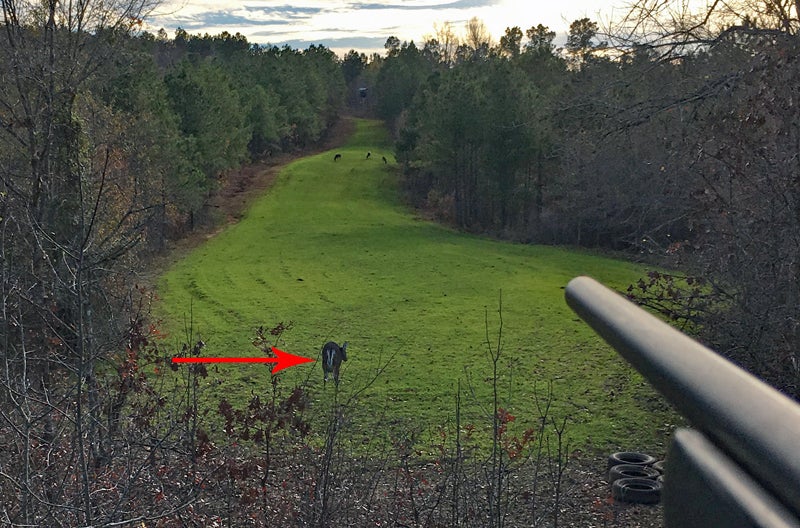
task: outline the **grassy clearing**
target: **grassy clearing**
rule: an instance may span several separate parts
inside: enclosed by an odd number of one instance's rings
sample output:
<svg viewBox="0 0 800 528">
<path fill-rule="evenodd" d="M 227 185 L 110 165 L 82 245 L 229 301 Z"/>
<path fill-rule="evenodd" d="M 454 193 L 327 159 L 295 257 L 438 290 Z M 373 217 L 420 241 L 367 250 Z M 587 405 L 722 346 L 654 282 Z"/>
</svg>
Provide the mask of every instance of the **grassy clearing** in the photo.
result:
<svg viewBox="0 0 800 528">
<path fill-rule="evenodd" d="M 315 358 L 326 340 L 349 341 L 349 361 L 343 365 L 341 391 L 346 394 L 365 383 L 380 361 L 395 356 L 386 373 L 361 396 L 357 421 L 365 436 L 374 435 L 386 422 L 427 433 L 452 420 L 457 382 L 470 380 L 478 401 L 470 396 L 463 397 L 463 420 L 481 422 L 481 405 L 490 402 L 489 363 L 484 322 L 488 312 L 491 340 L 496 341 L 498 300 L 502 289 L 503 343 L 501 396 L 521 424 L 537 419 L 532 396 L 552 381 L 555 400 L 553 416 L 571 416 L 568 435 L 576 447 L 604 449 L 658 449 L 663 440 L 663 425 L 674 418 L 638 375 L 569 310 L 563 299 L 563 288 L 572 277 L 586 273 L 613 287 L 624 287 L 642 275 L 643 269 L 629 263 L 560 248 L 511 244 L 458 233 L 414 217 L 398 201 L 389 142 L 379 123 L 359 120 L 356 134 L 345 147 L 293 162 L 282 173 L 273 189 L 251 207 L 243 219 L 199 247 L 167 271 L 159 281 L 160 312 L 167 330 L 180 337 L 187 318 L 207 344 L 207 356 L 259 354 L 250 342 L 258 325 L 270 327 L 280 321 L 294 321 L 294 328 L 284 336 L 286 351 Z M 222 395 L 242 402 L 254 391 L 267 390 L 268 366 L 222 366 L 211 369 L 206 394 L 212 401 Z M 332 388 L 324 389 L 318 363 L 293 368 L 281 375 L 291 382 L 310 376 L 317 401 L 330 399 Z M 334 153 L 342 153 L 342 160 L 333 162 Z"/>
</svg>

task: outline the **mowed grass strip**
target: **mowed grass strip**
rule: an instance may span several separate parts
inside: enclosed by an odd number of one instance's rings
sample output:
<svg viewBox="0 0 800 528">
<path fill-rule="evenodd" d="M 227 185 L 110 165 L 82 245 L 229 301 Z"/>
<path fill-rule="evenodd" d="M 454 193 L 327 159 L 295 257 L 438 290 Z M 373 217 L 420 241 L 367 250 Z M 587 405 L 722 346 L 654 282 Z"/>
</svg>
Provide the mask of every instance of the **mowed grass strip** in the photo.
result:
<svg viewBox="0 0 800 528">
<path fill-rule="evenodd" d="M 575 447 L 601 449 L 658 447 L 663 440 L 664 425 L 674 418 L 641 378 L 568 309 L 563 298 L 565 284 L 576 275 L 588 274 L 613 287 L 623 287 L 639 278 L 644 270 L 633 264 L 567 249 L 506 243 L 460 233 L 416 217 L 399 203 L 396 170 L 388 137 L 379 122 L 359 120 L 352 140 L 342 148 L 296 161 L 285 168 L 274 187 L 252 206 L 241 221 L 218 234 L 167 271 L 159 281 L 159 312 L 167 330 L 179 339 L 188 320 L 206 343 L 205 356 L 251 356 L 260 354 L 251 344 L 256 327 L 291 321 L 295 324 L 284 337 L 287 352 L 316 358 L 327 340 L 349 341 L 348 362 L 343 365 L 340 391 L 345 395 L 363 386 L 381 361 L 393 358 L 385 373 L 360 397 L 355 425 L 371 436 L 388 423 L 424 432 L 453 422 L 455 392 L 459 379 L 466 395 L 462 398 L 463 421 L 486 425 L 482 408 L 490 404 L 491 386 L 485 322 L 488 314 L 490 340 L 495 345 L 499 323 L 498 304 L 502 292 L 502 351 L 499 385 L 502 401 L 522 425 L 536 422 L 535 398 L 551 381 L 555 398 L 552 417 L 570 416 L 568 435 Z M 268 391 L 269 366 L 240 365 L 212 367 L 205 391 L 211 405 L 222 396 L 242 404 L 253 392 Z M 323 388 L 321 366 L 313 362 L 281 373 L 290 384 L 310 376 L 316 402 L 332 398 L 333 387 Z"/>
</svg>

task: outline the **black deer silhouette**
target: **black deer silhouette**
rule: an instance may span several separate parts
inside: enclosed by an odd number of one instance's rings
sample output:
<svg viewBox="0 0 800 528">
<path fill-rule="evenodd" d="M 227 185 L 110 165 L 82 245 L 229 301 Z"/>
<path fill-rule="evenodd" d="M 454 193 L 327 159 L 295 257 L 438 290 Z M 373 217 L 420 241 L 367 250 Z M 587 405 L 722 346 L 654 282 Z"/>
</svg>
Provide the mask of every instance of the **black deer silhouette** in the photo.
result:
<svg viewBox="0 0 800 528">
<path fill-rule="evenodd" d="M 338 386 L 339 382 L 339 372 L 341 363 L 347 360 L 346 351 L 348 344 L 346 341 L 340 346 L 334 342 L 327 342 L 322 348 L 321 354 L 322 356 L 322 366 L 324 374 L 324 382 L 328 381 L 329 374 L 333 374 L 334 383 Z"/>
<path fill-rule="evenodd" d="M 339 155 L 338 152 L 334 157 L 334 161 L 338 161 L 342 157 L 340 153 Z"/>
</svg>

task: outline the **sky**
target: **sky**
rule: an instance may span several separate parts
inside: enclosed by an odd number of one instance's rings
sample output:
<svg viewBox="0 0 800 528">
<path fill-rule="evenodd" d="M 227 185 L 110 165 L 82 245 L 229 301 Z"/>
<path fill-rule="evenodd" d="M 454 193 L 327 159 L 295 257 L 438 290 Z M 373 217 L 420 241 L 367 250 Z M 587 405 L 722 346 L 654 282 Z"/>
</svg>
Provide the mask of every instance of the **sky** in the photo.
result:
<svg viewBox="0 0 800 528">
<path fill-rule="evenodd" d="M 462 34 L 467 21 L 476 16 L 485 23 L 495 42 L 503 35 L 507 27 L 519 26 L 523 31 L 541 23 L 557 33 L 556 44 L 563 45 L 571 21 L 585 17 L 601 22 L 622 13 L 625 1 L 601 0 L 315 0 L 164 0 L 159 8 L 146 19 L 147 29 L 154 33 L 163 27 L 171 36 L 178 27 L 192 34 L 242 33 L 250 43 L 281 46 L 285 44 L 302 50 L 313 44 L 322 44 L 342 56 L 351 49 L 369 54 L 376 52 L 385 55 L 384 45 L 388 37 L 395 36 L 401 41 L 425 42 L 425 37 L 434 35 L 434 26 L 450 22 L 457 34 Z"/>
</svg>

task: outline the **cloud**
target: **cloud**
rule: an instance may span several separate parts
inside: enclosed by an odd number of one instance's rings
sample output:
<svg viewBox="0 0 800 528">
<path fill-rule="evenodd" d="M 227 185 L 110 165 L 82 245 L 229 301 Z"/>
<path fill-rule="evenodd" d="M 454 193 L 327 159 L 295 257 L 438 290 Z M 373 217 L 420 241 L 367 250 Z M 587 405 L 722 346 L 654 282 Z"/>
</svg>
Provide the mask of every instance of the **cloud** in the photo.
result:
<svg viewBox="0 0 800 528">
<path fill-rule="evenodd" d="M 147 20 L 149 30 L 165 29 L 171 34 L 178 26 L 194 34 L 242 33 L 251 43 L 282 45 L 305 48 L 310 44 L 322 44 L 339 53 L 354 49 L 367 53 L 384 52 L 383 45 L 389 36 L 419 43 L 434 32 L 434 25 L 451 22 L 456 32 L 461 32 L 466 21 L 475 16 L 484 21 L 495 40 L 502 36 L 506 28 L 517 25 L 523 30 L 540 23 L 565 36 L 570 21 L 586 16 L 595 19 L 598 11 L 610 9 L 610 0 L 574 0 L 558 3 L 548 0 L 299 0 L 290 2 L 283 0 L 167 0 L 160 10 Z"/>
<path fill-rule="evenodd" d="M 257 16 L 262 14 L 266 14 L 274 18 L 280 18 L 287 21 L 298 21 L 311 20 L 315 16 L 323 12 L 325 8 L 309 6 L 308 7 L 287 5 L 270 6 L 254 5 L 244 5 L 241 9 Z"/>
<path fill-rule="evenodd" d="M 278 27 L 291 25 L 290 21 L 279 19 L 262 19 L 229 12 L 220 11 L 204 13 L 200 16 L 188 17 L 180 20 L 181 28 L 187 31 L 201 30 L 208 33 L 217 34 L 231 26 L 250 26 L 254 27 L 263 26 L 269 26 Z M 207 31 L 208 28 L 219 28 L 219 31 Z"/>
<path fill-rule="evenodd" d="M 355 9 L 378 10 L 382 9 L 401 10 L 428 10 L 453 9 L 458 10 L 491 7 L 502 3 L 502 0 L 457 0 L 449 2 L 444 1 L 432 2 L 419 2 L 415 3 L 403 2 L 374 3 L 355 3 L 351 4 L 351 8 Z"/>
</svg>

